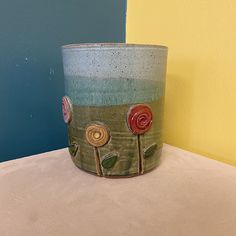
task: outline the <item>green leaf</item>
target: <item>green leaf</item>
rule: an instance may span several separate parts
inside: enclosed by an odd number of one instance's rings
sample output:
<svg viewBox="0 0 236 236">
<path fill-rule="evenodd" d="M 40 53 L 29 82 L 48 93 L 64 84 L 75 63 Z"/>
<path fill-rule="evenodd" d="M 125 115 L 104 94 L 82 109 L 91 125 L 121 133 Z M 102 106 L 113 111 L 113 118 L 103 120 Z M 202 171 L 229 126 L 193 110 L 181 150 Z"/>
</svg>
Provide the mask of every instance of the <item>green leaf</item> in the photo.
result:
<svg viewBox="0 0 236 236">
<path fill-rule="evenodd" d="M 69 151 L 72 156 L 75 157 L 78 150 L 78 148 L 79 148 L 77 143 L 74 142 L 70 144 L 69 147 Z"/>
<path fill-rule="evenodd" d="M 148 158 L 152 156 L 155 152 L 157 148 L 157 144 L 156 143 L 152 143 L 154 144 L 151 144 L 148 148 L 144 149 L 144 158 Z"/>
<path fill-rule="evenodd" d="M 102 166 L 107 169 L 108 169 L 112 168 L 115 164 L 117 160 L 118 156 L 118 153 L 114 152 L 111 152 L 104 156 L 104 158 L 102 162 Z"/>
</svg>

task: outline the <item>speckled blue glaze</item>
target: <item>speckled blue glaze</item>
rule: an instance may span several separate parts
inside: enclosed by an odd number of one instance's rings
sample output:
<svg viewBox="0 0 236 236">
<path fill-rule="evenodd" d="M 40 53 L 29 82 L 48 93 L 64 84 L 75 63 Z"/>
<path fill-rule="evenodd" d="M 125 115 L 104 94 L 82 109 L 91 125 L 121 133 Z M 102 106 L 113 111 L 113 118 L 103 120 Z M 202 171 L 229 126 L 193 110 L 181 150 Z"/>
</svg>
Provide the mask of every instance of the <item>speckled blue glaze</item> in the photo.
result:
<svg viewBox="0 0 236 236">
<path fill-rule="evenodd" d="M 167 48 L 163 46 L 147 45 L 117 44 L 76 44 L 74 45 L 67 45 L 62 47 L 63 61 L 65 80 L 66 95 L 69 96 L 73 104 L 83 106 L 100 106 L 113 105 L 130 104 L 155 101 L 164 95 L 167 52 Z"/>
</svg>

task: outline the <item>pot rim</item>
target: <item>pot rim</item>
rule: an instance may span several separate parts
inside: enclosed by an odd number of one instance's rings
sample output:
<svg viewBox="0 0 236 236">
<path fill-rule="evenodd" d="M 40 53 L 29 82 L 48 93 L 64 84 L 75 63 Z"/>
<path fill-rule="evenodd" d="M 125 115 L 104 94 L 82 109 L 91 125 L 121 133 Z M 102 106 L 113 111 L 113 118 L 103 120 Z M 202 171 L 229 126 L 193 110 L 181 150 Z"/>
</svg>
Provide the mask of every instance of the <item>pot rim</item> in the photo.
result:
<svg viewBox="0 0 236 236">
<path fill-rule="evenodd" d="M 146 44 L 141 44 L 123 43 L 81 43 L 77 44 L 70 44 L 64 45 L 62 46 L 62 50 L 82 49 L 103 49 L 101 48 L 108 49 L 113 49 L 120 48 L 118 49 L 136 48 L 142 49 L 150 48 L 155 49 L 168 50 L 168 47 L 162 45 Z"/>
</svg>

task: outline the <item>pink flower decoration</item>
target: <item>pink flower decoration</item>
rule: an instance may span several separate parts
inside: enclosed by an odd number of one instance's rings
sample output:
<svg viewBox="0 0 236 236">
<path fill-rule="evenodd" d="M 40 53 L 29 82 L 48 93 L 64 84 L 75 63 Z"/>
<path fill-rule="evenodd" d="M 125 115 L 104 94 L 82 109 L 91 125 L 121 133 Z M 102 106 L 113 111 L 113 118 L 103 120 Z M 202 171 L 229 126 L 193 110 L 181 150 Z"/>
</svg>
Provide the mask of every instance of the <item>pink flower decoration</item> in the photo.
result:
<svg viewBox="0 0 236 236">
<path fill-rule="evenodd" d="M 65 96 L 62 99 L 62 108 L 63 118 L 65 123 L 69 123 L 72 119 L 72 105 L 70 100 L 69 97 Z"/>
</svg>

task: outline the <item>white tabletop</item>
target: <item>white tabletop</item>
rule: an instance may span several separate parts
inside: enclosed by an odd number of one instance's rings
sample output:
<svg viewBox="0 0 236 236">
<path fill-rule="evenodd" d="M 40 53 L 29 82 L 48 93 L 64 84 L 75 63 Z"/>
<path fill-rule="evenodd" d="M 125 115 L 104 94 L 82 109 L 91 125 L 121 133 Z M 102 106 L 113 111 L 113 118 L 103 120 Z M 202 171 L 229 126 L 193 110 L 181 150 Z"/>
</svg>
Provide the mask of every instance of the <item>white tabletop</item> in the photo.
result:
<svg viewBox="0 0 236 236">
<path fill-rule="evenodd" d="M 82 171 L 75 167 L 70 158 L 67 149 L 63 149 L 7 162 L 0 163 L 0 236 L 7 236 L 48 236 L 86 236 L 115 235 L 129 236 L 134 235 L 185 236 L 232 236 L 236 235 L 236 168 L 165 144 L 163 152 L 161 165 L 153 171 L 142 176 L 124 179 L 110 179 L 97 177 Z"/>
</svg>

